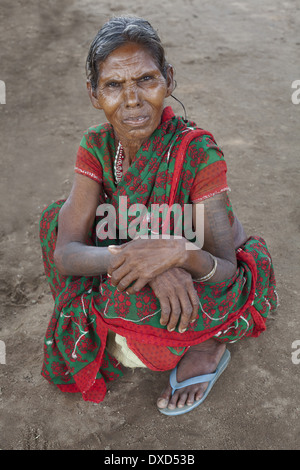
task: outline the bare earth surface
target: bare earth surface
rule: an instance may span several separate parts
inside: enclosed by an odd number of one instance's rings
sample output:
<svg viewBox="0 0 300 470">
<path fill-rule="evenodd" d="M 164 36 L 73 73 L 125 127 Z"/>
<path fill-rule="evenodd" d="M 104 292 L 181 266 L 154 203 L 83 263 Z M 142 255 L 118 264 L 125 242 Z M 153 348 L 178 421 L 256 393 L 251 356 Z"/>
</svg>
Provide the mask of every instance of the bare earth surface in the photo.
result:
<svg viewBox="0 0 300 470">
<path fill-rule="evenodd" d="M 213 449 L 300 449 L 299 414 L 300 365 L 292 361 L 293 343 L 300 339 L 299 314 L 299 190 L 300 106 L 292 103 L 292 82 L 300 78 L 300 1 L 258 0 L 223 1 L 219 0 L 132 0 L 122 1 L 62 0 L 41 1 L 35 0 L 0 0 L 0 79 L 6 83 L 6 104 L 0 104 L 1 160 L 1 282 L 0 339 L 6 344 L 6 364 L 0 364 L 0 449 L 15 449 L 190 450 Z M 106 400 L 98 405 L 84 402 L 79 395 L 62 394 L 41 377 L 43 338 L 54 304 L 43 271 L 38 235 L 38 224 L 41 210 L 52 201 L 67 197 L 71 186 L 76 152 L 83 133 L 87 127 L 104 121 L 104 115 L 91 108 L 85 88 L 84 62 L 90 42 L 101 25 L 111 16 L 127 13 L 146 17 L 159 32 L 166 47 L 168 59 L 175 67 L 178 86 L 175 95 L 185 103 L 189 118 L 213 133 L 227 160 L 233 206 L 249 234 L 258 234 L 266 239 L 274 261 L 281 307 L 269 318 L 267 331 L 260 337 L 231 345 L 232 361 L 203 405 L 187 415 L 172 418 L 161 415 L 156 408 L 156 400 L 170 373 L 156 373 L 149 370 L 126 370 L 123 378 L 111 384 Z M 181 107 L 175 103 L 174 110 L 180 114 Z"/>
</svg>

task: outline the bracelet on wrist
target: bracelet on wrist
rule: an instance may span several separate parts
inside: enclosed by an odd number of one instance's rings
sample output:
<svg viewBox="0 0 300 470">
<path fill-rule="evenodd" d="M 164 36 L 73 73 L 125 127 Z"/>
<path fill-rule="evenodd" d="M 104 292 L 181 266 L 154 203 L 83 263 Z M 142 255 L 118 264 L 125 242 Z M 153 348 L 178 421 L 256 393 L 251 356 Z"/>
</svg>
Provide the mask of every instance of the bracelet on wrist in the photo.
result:
<svg viewBox="0 0 300 470">
<path fill-rule="evenodd" d="M 217 258 L 212 255 L 209 252 L 209 254 L 213 260 L 213 267 L 211 271 L 206 275 L 200 278 L 194 279 L 192 279 L 196 282 L 206 282 L 211 279 L 214 275 L 217 269 Z"/>
</svg>

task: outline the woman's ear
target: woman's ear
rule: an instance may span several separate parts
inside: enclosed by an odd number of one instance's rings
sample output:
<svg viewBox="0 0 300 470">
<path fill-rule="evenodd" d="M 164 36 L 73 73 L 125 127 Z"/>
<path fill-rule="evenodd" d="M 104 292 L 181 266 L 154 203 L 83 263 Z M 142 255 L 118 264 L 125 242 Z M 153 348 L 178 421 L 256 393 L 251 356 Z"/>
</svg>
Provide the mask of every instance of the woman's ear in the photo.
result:
<svg viewBox="0 0 300 470">
<path fill-rule="evenodd" d="M 167 92 L 166 97 L 170 96 L 174 90 L 175 88 L 174 71 L 173 66 L 169 64 L 167 70 Z"/>
<path fill-rule="evenodd" d="M 102 108 L 99 103 L 97 95 L 97 91 L 93 90 L 90 80 L 87 80 L 86 85 L 87 85 L 87 89 L 90 100 L 94 108 L 101 110 Z"/>
</svg>

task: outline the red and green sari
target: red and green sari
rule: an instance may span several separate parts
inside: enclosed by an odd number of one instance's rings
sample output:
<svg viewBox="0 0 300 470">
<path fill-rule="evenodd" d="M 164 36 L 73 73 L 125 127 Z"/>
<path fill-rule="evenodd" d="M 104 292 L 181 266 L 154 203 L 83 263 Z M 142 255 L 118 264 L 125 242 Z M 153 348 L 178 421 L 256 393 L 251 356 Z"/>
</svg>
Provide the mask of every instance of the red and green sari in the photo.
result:
<svg viewBox="0 0 300 470">
<path fill-rule="evenodd" d="M 152 370 L 162 371 L 174 368 L 189 347 L 214 337 L 223 342 L 234 342 L 246 337 L 256 337 L 265 330 L 268 313 L 277 306 L 276 285 L 271 257 L 264 240 L 258 237 L 250 237 L 244 245 L 237 250 L 238 267 L 233 278 L 219 283 L 194 283 L 199 299 L 199 312 L 197 320 L 184 333 L 170 332 L 160 324 L 160 303 L 148 285 L 135 295 L 118 292 L 106 275 L 91 277 L 62 276 L 58 273 L 53 258 L 56 241 L 58 214 L 65 201 L 59 201 L 46 208 L 42 214 L 40 235 L 45 270 L 54 299 L 54 310 L 45 337 L 44 361 L 42 375 L 61 390 L 67 392 L 80 392 L 84 400 L 99 402 L 105 397 L 107 383 L 122 375 L 122 368 L 106 349 L 107 331 L 112 331 L 126 338 L 128 346 L 143 363 Z M 203 199 L 228 190 L 227 184 L 222 175 L 226 170 L 226 163 L 211 134 L 200 129 L 194 124 L 174 115 L 170 108 L 166 108 L 160 125 L 148 140 L 143 144 L 130 168 L 117 185 L 114 180 L 113 159 L 116 151 L 113 128 L 108 124 L 90 128 L 81 141 L 77 161 L 81 161 L 76 171 L 94 179 L 104 186 L 105 200 L 99 200 L 99 204 L 111 204 L 118 214 L 119 197 L 126 196 L 128 207 L 134 204 L 142 204 L 148 208 L 153 204 L 179 204 L 182 208 L 193 201 Z M 116 236 L 115 240 L 98 238 L 96 229 L 100 218 L 95 217 L 94 229 L 87 243 L 102 246 L 124 243 L 126 239 Z M 232 224 L 234 215 L 228 198 L 228 217 Z M 89 155 L 91 164 L 84 166 L 84 155 Z M 201 198 L 197 198 L 197 191 L 201 193 Z"/>
</svg>

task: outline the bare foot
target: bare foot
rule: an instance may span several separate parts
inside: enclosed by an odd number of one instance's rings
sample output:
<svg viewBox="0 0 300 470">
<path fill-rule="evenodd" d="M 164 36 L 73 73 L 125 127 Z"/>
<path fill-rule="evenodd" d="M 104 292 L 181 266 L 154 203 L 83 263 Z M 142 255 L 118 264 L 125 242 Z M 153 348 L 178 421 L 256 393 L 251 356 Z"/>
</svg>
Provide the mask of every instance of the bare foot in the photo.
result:
<svg viewBox="0 0 300 470">
<path fill-rule="evenodd" d="M 214 339 L 211 339 L 198 345 L 192 346 L 189 349 L 180 361 L 177 370 L 177 382 L 181 382 L 192 377 L 215 372 L 221 358 L 226 348 L 225 344 L 219 342 Z M 174 395 L 172 397 L 172 389 L 169 383 L 158 399 L 157 404 L 158 408 L 162 408 L 175 409 L 176 407 L 181 408 L 186 405 L 192 405 L 195 400 L 200 400 L 202 397 L 208 385 L 208 382 L 189 386 L 175 391 Z"/>
</svg>

